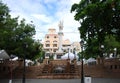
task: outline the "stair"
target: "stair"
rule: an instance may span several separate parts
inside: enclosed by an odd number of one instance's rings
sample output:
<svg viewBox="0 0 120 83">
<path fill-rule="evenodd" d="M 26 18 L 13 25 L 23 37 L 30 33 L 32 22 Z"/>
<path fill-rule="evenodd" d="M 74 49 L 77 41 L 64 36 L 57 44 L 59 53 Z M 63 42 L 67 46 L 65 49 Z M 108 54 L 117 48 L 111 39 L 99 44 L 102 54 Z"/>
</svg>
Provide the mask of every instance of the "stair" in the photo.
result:
<svg viewBox="0 0 120 83">
<path fill-rule="evenodd" d="M 74 64 L 71 64 L 70 67 L 70 73 L 75 73 L 75 68 Z"/>
<path fill-rule="evenodd" d="M 49 73 L 49 65 L 45 65 L 42 71 L 42 73 Z"/>
</svg>

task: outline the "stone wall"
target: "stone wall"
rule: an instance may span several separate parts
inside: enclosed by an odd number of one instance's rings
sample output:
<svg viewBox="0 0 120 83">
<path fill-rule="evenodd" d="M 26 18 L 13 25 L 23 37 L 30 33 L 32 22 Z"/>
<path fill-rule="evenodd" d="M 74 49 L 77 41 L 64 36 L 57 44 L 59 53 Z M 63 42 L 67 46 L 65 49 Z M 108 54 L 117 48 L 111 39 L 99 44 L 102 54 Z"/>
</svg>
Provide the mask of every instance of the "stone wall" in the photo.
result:
<svg viewBox="0 0 120 83">
<path fill-rule="evenodd" d="M 48 70 L 53 69 L 50 67 L 57 65 L 65 65 L 69 68 L 70 65 L 70 64 L 68 65 L 69 60 L 53 60 L 55 61 L 50 61 L 50 63 L 48 64 L 46 64 L 46 62 L 41 64 L 42 65 L 36 66 L 30 66 L 26 67 L 26 78 L 63 78 L 61 79 L 66 78 L 81 78 L 81 65 L 77 65 L 75 66 L 76 70 L 75 68 L 76 73 L 70 73 L 70 70 L 71 69 L 68 69 L 69 72 L 64 73 L 60 74 L 59 72 L 59 74 L 55 74 L 50 72 L 45 74 L 42 73 L 44 66 L 47 65 L 48 65 L 48 69 Z M 104 64 L 100 64 L 88 65 L 84 65 L 84 75 L 87 76 L 98 78 L 120 78 L 120 60 L 118 59 L 106 59 L 105 61 L 104 59 Z M 1 63 L 0 64 L 0 74 L 1 72 L 0 78 L 9 78 L 11 74 L 10 71 L 10 67 L 14 68 L 12 70 L 12 77 L 15 78 L 22 78 L 23 70 L 23 65 L 22 61 L 12 62 L 6 61 Z M 52 66 L 49 66 L 50 65 L 52 64 Z"/>
<path fill-rule="evenodd" d="M 108 59 L 102 60 L 105 62 L 103 64 L 89 65 L 84 65 L 84 69 L 85 75 L 93 77 L 102 78 L 120 78 L 120 59 L 118 58 L 111 58 L 113 59 Z"/>
<path fill-rule="evenodd" d="M 54 65 L 67 65 L 67 62 L 69 61 L 65 60 L 51 60 L 50 62 Z"/>
</svg>

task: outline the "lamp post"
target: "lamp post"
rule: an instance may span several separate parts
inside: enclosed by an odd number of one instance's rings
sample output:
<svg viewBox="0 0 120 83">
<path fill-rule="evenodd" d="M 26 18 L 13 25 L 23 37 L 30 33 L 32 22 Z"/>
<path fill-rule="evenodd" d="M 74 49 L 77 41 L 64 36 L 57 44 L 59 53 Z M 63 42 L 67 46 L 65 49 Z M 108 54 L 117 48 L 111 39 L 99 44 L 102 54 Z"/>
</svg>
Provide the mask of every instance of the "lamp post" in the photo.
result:
<svg viewBox="0 0 120 83">
<path fill-rule="evenodd" d="M 84 76 L 83 63 L 83 55 L 82 53 L 82 57 L 81 68 L 81 83 L 84 83 Z M 81 53 L 83 50 L 84 41 L 82 40 L 80 41 L 81 49 Z"/>
<path fill-rule="evenodd" d="M 117 56 L 117 48 L 114 48 L 114 58 L 118 57 Z"/>
<path fill-rule="evenodd" d="M 104 51 L 104 45 L 101 45 L 102 56 L 103 58 L 103 52 L 104 54 L 103 49 Z"/>
<path fill-rule="evenodd" d="M 100 64 L 101 62 L 102 66 L 104 63 L 104 59 L 103 61 L 104 57 L 104 45 L 101 45 L 101 56 L 100 54 L 101 58 Z"/>
<path fill-rule="evenodd" d="M 12 83 L 12 66 L 13 68 L 12 63 L 12 59 L 10 59 L 10 64 L 11 62 L 10 67 L 10 78 L 9 83 Z"/>
<path fill-rule="evenodd" d="M 22 83 L 25 83 L 25 76 L 26 70 L 25 65 L 26 67 L 25 63 L 26 55 L 24 51 L 23 63 L 23 68 L 24 66 L 23 71 L 23 76 Z M 23 46 L 25 49 L 25 51 L 28 46 L 25 42 Z"/>
<path fill-rule="evenodd" d="M 26 72 L 25 65 L 25 56 L 24 54 L 23 64 L 24 68 L 23 69 L 23 78 L 22 83 L 25 83 L 25 70 Z"/>
<path fill-rule="evenodd" d="M 76 59 L 75 48 L 73 49 L 74 59 Z"/>
<path fill-rule="evenodd" d="M 70 51 L 69 52 L 70 49 L 68 47 L 68 59 L 70 59 L 69 55 Z"/>
</svg>

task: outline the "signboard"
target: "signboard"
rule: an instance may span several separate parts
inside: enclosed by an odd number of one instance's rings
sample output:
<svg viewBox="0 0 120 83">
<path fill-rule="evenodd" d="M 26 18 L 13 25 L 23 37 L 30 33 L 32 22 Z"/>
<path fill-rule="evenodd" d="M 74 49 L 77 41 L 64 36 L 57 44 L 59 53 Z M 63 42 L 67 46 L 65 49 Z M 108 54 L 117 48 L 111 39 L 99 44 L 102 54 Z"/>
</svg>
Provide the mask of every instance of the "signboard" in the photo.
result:
<svg viewBox="0 0 120 83">
<path fill-rule="evenodd" d="M 91 83 L 91 77 L 85 77 L 84 79 L 85 83 Z"/>
</svg>

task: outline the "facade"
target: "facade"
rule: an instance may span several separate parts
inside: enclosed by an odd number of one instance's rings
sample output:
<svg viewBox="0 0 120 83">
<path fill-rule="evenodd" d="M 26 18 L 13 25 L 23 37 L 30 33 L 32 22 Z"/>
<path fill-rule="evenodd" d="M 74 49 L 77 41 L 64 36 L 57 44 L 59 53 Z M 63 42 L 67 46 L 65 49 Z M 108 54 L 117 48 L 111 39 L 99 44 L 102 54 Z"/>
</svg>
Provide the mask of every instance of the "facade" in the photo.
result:
<svg viewBox="0 0 120 83">
<path fill-rule="evenodd" d="M 46 52 L 47 53 L 51 55 L 53 55 L 58 49 L 58 45 L 59 47 L 58 43 L 59 45 L 58 34 L 57 35 L 56 30 L 53 28 L 51 28 L 48 30 L 48 34 L 46 34 L 44 39 L 43 48 Z"/>
<path fill-rule="evenodd" d="M 69 39 L 67 39 L 63 41 L 62 44 L 62 49 L 64 53 L 67 53 L 69 48 L 71 48 L 71 43 Z"/>
<path fill-rule="evenodd" d="M 50 58 L 48 57 L 54 55 L 54 59 L 61 59 L 61 56 L 68 52 L 69 51 L 73 53 L 75 50 L 77 54 L 80 50 L 80 47 L 79 42 L 75 42 L 71 43 L 69 39 L 67 39 L 63 40 L 63 35 L 65 34 L 61 31 L 64 29 L 60 27 L 63 27 L 62 23 L 60 21 L 59 27 L 59 31 L 57 34 L 56 29 L 52 28 L 50 28 L 49 27 L 48 32 L 45 36 L 43 44 L 43 48 L 46 53 L 46 58 Z"/>
</svg>

